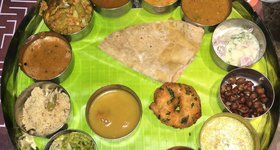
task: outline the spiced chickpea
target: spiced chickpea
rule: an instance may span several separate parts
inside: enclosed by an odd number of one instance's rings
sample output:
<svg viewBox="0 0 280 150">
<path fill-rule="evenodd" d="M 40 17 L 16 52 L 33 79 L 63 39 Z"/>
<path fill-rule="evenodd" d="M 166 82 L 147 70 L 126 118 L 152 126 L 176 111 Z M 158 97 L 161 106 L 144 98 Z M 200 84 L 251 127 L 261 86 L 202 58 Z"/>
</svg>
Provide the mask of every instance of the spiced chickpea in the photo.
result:
<svg viewBox="0 0 280 150">
<path fill-rule="evenodd" d="M 222 100 L 225 105 L 231 112 L 236 113 L 244 117 L 256 117 L 262 115 L 267 110 L 268 100 L 268 99 L 265 93 L 265 89 L 260 85 L 258 85 L 254 86 L 254 83 L 248 79 L 247 79 L 243 77 L 231 76 L 225 82 L 221 87 L 220 94 Z"/>
</svg>

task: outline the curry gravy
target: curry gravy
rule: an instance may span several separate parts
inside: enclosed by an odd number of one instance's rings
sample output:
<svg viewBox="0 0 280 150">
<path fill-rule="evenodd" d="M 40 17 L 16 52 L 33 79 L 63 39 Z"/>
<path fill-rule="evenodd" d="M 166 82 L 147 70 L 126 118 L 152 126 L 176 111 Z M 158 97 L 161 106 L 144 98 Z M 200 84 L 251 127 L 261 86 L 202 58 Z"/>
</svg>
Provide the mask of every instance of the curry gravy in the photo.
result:
<svg viewBox="0 0 280 150">
<path fill-rule="evenodd" d="M 92 0 L 93 3 L 97 6 L 101 8 L 115 8 L 120 7 L 128 3 L 130 1 L 128 0 Z"/>
<path fill-rule="evenodd" d="M 178 0 L 144 0 L 150 4 L 154 5 L 155 6 L 166 6 L 176 2 Z"/>
<path fill-rule="evenodd" d="M 230 0 L 182 0 L 182 9 L 187 18 L 191 19 L 190 20 L 203 25 L 215 25 L 221 22 L 226 19 L 229 14 L 231 10 L 231 6 L 232 1 Z"/>
<path fill-rule="evenodd" d="M 141 109 L 139 104 L 137 100 L 129 93 L 123 90 L 115 89 L 113 90 L 107 91 L 101 94 L 94 99 L 89 107 L 88 116 L 88 120 L 89 124 L 95 133 L 105 138 L 114 139 L 120 138 L 129 134 L 137 125 L 140 119 L 141 113 Z"/>
<path fill-rule="evenodd" d="M 62 73 L 68 66 L 71 60 L 71 49 L 67 42 L 57 37 L 51 36 L 46 36 L 42 38 L 39 38 L 28 45 L 24 51 L 22 57 L 21 55 L 21 60 L 20 65 L 25 73 L 32 78 L 38 80 L 50 80 L 56 77 Z"/>
</svg>

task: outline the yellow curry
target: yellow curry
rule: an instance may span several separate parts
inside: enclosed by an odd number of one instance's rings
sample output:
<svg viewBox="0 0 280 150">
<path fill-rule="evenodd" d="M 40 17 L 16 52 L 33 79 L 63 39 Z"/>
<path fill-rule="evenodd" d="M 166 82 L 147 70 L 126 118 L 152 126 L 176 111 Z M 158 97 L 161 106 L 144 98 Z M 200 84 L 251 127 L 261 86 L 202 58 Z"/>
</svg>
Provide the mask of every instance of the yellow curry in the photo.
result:
<svg viewBox="0 0 280 150">
<path fill-rule="evenodd" d="M 88 116 L 89 123 L 94 132 L 101 136 L 105 138 L 114 139 L 120 138 L 125 136 L 132 132 L 137 125 L 140 119 L 141 113 L 141 108 L 138 102 L 131 94 L 123 90 L 119 90 L 115 90 L 107 91 L 101 94 L 97 97 L 93 101 L 89 107 Z"/>
</svg>

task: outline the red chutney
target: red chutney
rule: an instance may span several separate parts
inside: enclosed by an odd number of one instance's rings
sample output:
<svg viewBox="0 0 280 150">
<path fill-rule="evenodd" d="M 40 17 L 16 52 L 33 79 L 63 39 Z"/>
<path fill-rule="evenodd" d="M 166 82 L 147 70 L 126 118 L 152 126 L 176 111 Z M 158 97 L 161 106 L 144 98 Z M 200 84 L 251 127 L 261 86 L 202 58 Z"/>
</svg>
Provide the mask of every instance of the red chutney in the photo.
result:
<svg viewBox="0 0 280 150">
<path fill-rule="evenodd" d="M 115 8 L 120 7 L 128 3 L 130 1 L 128 0 L 92 0 L 92 1 L 97 7 L 104 8 Z"/>
</svg>

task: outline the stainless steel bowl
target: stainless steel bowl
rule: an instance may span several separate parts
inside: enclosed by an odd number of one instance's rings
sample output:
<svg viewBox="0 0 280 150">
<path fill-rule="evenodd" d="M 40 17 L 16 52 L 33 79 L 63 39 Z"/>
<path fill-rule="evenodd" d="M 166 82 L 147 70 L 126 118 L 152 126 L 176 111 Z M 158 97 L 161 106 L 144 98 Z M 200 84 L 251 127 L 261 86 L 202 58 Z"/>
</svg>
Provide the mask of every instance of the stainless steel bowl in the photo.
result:
<svg viewBox="0 0 280 150">
<path fill-rule="evenodd" d="M 53 32 L 40 32 L 40 33 L 30 36 L 21 47 L 20 46 L 18 61 L 19 59 L 19 65 L 22 71 L 29 77 L 36 81 L 52 81 L 57 83 L 61 83 L 63 81 L 72 73 L 74 65 L 74 58 L 72 53 L 72 49 L 69 43 L 64 37 L 57 33 Z M 41 72 L 37 70 L 37 76 L 33 75 L 32 75 L 25 69 L 26 65 L 23 59 L 27 50 L 32 51 L 33 47 L 35 50 L 39 47 L 43 48 L 46 47 L 46 43 L 53 46 L 52 41 L 56 41 L 62 43 L 61 46 L 65 46 L 66 44 L 66 47 L 62 47 L 65 49 L 70 51 L 69 55 L 71 55 L 69 63 L 65 66 L 64 70 L 51 77 L 46 78 L 42 78 L 39 74 L 45 74 L 41 69 Z M 49 55 L 51 55 L 55 54 L 55 52 L 53 52 Z M 38 60 L 43 62 L 45 61 L 43 58 L 42 60 Z M 39 64 L 41 63 L 39 62 L 35 62 Z M 45 56 L 44 58 L 48 57 L 49 56 Z M 33 58 L 36 56 L 32 57 Z M 48 66 L 51 67 L 53 66 Z"/>
<path fill-rule="evenodd" d="M 15 119 L 17 124 L 20 128 L 23 131 L 31 135 L 46 137 L 50 136 L 56 132 L 66 127 L 67 127 L 67 121 L 69 120 L 71 111 L 71 99 L 69 95 L 65 89 L 61 86 L 52 82 L 45 81 L 43 82 L 38 82 L 31 85 L 24 90 L 18 97 L 15 103 L 14 109 L 15 111 Z M 52 130 L 55 132 L 50 132 L 47 134 L 42 134 L 35 132 L 35 133 L 32 131 L 27 131 L 22 121 L 23 115 L 23 111 L 25 103 L 27 100 L 31 95 L 31 93 L 35 87 L 39 87 L 44 90 L 52 91 L 56 89 L 66 94 L 69 98 L 70 111 L 69 112 L 65 122 L 59 127 L 55 129 Z M 41 115 L 40 113 L 39 115 Z M 41 117 L 43 117 L 42 115 Z M 41 123 L 43 123 L 42 121 Z"/>
<path fill-rule="evenodd" d="M 74 4 L 73 2 L 60 0 L 49 0 L 47 3 L 48 6 L 46 10 L 43 10 L 46 8 L 40 8 L 44 11 L 43 17 L 44 21 L 47 26 L 51 31 L 56 32 L 64 36 L 70 41 L 76 41 L 80 40 L 88 35 L 92 30 L 94 22 L 93 12 L 94 12 L 92 4 L 90 0 L 85 0 L 83 1 L 87 1 L 88 7 L 85 6 L 85 3 L 81 4 L 79 3 L 80 7 L 76 8 L 85 7 L 83 12 L 85 12 L 89 11 L 85 9 L 89 8 L 87 7 L 91 8 L 91 13 L 89 17 L 90 19 L 87 23 L 87 25 L 80 30 L 76 32 L 71 31 L 69 27 L 73 28 L 75 27 L 72 20 L 71 21 L 67 20 L 66 21 L 68 22 L 64 22 L 65 26 L 63 28 L 67 29 L 67 32 L 70 32 L 68 33 L 64 33 L 64 31 L 60 31 L 56 26 L 62 24 L 62 23 L 58 21 L 65 21 L 64 18 L 73 15 L 72 19 L 73 18 L 80 19 L 84 19 L 80 17 L 82 16 L 74 17 L 75 14 L 79 15 L 77 10 L 73 10 L 73 5 L 77 5 L 79 4 Z M 67 12 L 69 16 L 65 16 L 61 18 L 55 19 L 57 21 L 54 26 L 53 24 L 52 26 L 53 22 L 48 21 L 49 16 L 56 14 L 63 14 L 62 12 L 64 12 L 65 13 L 66 10 L 72 11 L 74 12 Z M 75 1 L 77 2 L 75 3 L 80 2 L 81 1 Z M 82 24 L 78 23 L 78 25 Z M 82 20 L 79 21 L 83 22 Z M 60 11 L 62 11 L 61 12 L 57 12 Z"/>
<path fill-rule="evenodd" d="M 220 67 L 225 70 L 229 71 L 235 68 L 240 67 L 248 67 L 254 64 L 260 60 L 264 54 L 266 49 L 266 41 L 265 36 L 261 29 L 260 29 L 258 25 L 257 25 L 251 21 L 244 19 L 231 19 L 227 20 L 218 25 L 214 32 L 212 36 L 212 45 L 213 49 L 211 51 L 211 55 L 215 63 Z M 239 66 L 231 64 L 230 62 L 226 62 L 219 56 L 217 47 L 216 49 L 215 47 L 216 41 L 217 38 L 230 29 L 234 29 L 232 28 L 243 28 L 243 29 L 252 31 L 251 33 L 254 35 L 259 43 L 259 47 L 260 47 L 258 56 L 254 59 L 251 64 L 243 66 Z"/>
<path fill-rule="evenodd" d="M 69 130 L 63 130 L 57 133 L 53 136 L 51 137 L 49 141 L 46 145 L 44 149 L 45 150 L 49 150 L 54 141 L 60 137 L 64 135 L 66 135 L 72 133 L 78 133 L 84 136 L 85 136 L 92 141 L 92 150 L 98 150 L 97 144 L 96 143 L 92 137 L 87 133 L 81 130 L 71 129 L 67 129 Z"/>
<path fill-rule="evenodd" d="M 112 140 L 120 140 L 126 138 L 131 135 L 135 133 L 137 128 L 138 128 L 142 115 L 142 106 L 141 102 L 139 98 L 134 91 L 127 87 L 123 85 L 117 84 L 111 84 L 113 85 L 108 85 L 101 88 L 94 92 L 90 98 L 89 99 L 87 103 L 85 115 L 87 120 L 87 122 L 89 126 L 92 130 L 94 132 L 101 137 L 105 139 Z M 126 135 L 113 138 L 102 135 L 101 134 L 96 132 L 93 128 L 90 123 L 89 116 L 90 108 L 92 104 L 96 99 L 99 96 L 107 92 L 111 91 L 114 90 L 122 90 L 128 92 L 136 101 L 138 105 L 140 113 L 139 111 L 139 115 L 140 114 L 138 121 L 137 119 L 137 125 L 127 134 Z"/>
<path fill-rule="evenodd" d="M 253 141 L 253 145 L 252 145 L 254 150 L 260 150 L 260 139 L 256 131 L 252 126 L 247 120 L 243 118 L 238 115 L 230 113 L 219 113 L 212 116 L 205 121 L 200 131 L 199 142 L 201 150 L 208 150 L 203 148 L 203 147 L 208 144 L 216 144 L 214 143 L 202 143 L 202 140 L 200 139 L 207 136 L 203 136 L 203 131 L 204 133 L 207 128 L 208 124 L 212 121 L 216 119 L 218 119 L 222 117 L 230 118 L 236 120 L 241 123 L 248 129 L 250 134 Z M 224 135 L 222 134 L 221 133 L 221 128 L 217 129 L 218 128 L 214 129 L 216 125 L 215 124 L 211 124 L 212 131 L 216 131 L 220 134 L 218 135 Z M 213 134 L 213 136 L 209 135 L 211 139 L 212 142 L 215 137 Z M 224 144 L 225 146 L 228 141 L 226 141 L 231 139 L 228 139 L 223 142 L 225 142 Z M 243 134 L 244 133 L 237 133 L 237 135 L 236 136 Z M 226 122 L 226 124 L 230 124 L 233 122 Z M 222 141 L 224 139 L 217 139 Z M 248 142 L 245 140 L 244 138 L 244 142 Z M 237 132 L 235 131 L 229 131 L 232 132 Z M 236 138 L 238 138 L 237 137 L 233 137 Z M 226 147 L 225 149 L 227 149 Z"/>
<path fill-rule="evenodd" d="M 228 105 L 225 104 L 221 95 L 222 87 L 222 85 L 226 84 L 230 77 L 242 77 L 249 81 L 251 81 L 254 85 L 255 86 L 259 85 L 263 87 L 265 91 L 266 97 L 267 95 L 268 100 L 266 104 L 266 110 L 260 115 L 261 116 L 269 112 L 272 107 L 274 103 L 275 97 L 275 92 L 273 87 L 271 83 L 268 78 L 267 79 L 264 75 L 257 71 L 252 69 L 246 68 L 238 68 L 231 71 L 225 76 L 221 82 L 219 92 L 219 97 L 220 101 L 223 105 L 224 109 L 225 107 L 227 111 L 232 113 L 236 113 L 237 112 L 232 112 Z M 250 116 L 246 117 L 243 117 L 247 119 L 252 119 L 258 117 L 260 117 L 259 116 L 253 117 L 254 116 Z M 247 102 L 243 103 L 247 105 L 244 106 L 249 107 L 246 103 Z M 237 95 L 236 93 L 235 95 Z"/>
<path fill-rule="evenodd" d="M 115 17 L 119 17 L 125 14 L 132 8 L 132 4 L 131 0 L 129 0 L 127 3 L 122 6 L 114 8 L 102 8 L 95 5 L 94 4 L 94 8 L 96 11 L 97 12 L 103 16 L 108 17 L 114 18 Z"/>
<path fill-rule="evenodd" d="M 73 33 L 69 35 L 63 35 L 70 41 L 77 41 L 82 39 L 88 35 L 89 34 L 90 34 L 93 28 L 94 24 L 94 18 L 95 17 L 91 17 L 91 19 L 87 26 L 83 28 L 83 29 L 78 32 Z M 93 14 L 91 15 L 93 16 Z"/>
<path fill-rule="evenodd" d="M 161 14 L 170 12 L 177 8 L 178 4 L 179 4 L 179 0 L 176 0 L 172 3 L 168 5 L 160 6 L 162 5 L 154 5 L 149 3 L 144 0 L 142 0 L 141 3 L 142 8 L 143 8 L 149 12 L 152 13 L 157 14 Z"/>
<path fill-rule="evenodd" d="M 189 16 L 191 15 L 186 12 L 187 8 L 184 8 L 184 3 L 186 3 L 186 5 L 190 4 L 185 1 L 187 0 L 181 0 L 181 8 L 183 12 L 184 16 L 183 15 L 183 20 L 192 24 L 202 27 L 210 27 L 209 31 L 210 29 L 212 32 L 212 28 L 213 28 L 217 25 L 223 21 L 227 19 L 227 17 L 231 14 L 232 8 L 232 0 L 228 0 L 229 4 L 229 5 L 228 9 L 229 8 L 225 16 L 223 16 L 223 20 L 215 22 L 216 23 L 206 24 L 200 23 L 190 17 Z M 190 1 L 190 3 L 195 3 L 191 1 Z M 203 4 L 206 5 L 208 4 Z"/>
<path fill-rule="evenodd" d="M 192 150 L 194 149 L 184 146 L 176 146 L 172 147 L 167 149 L 168 150 Z"/>
</svg>

